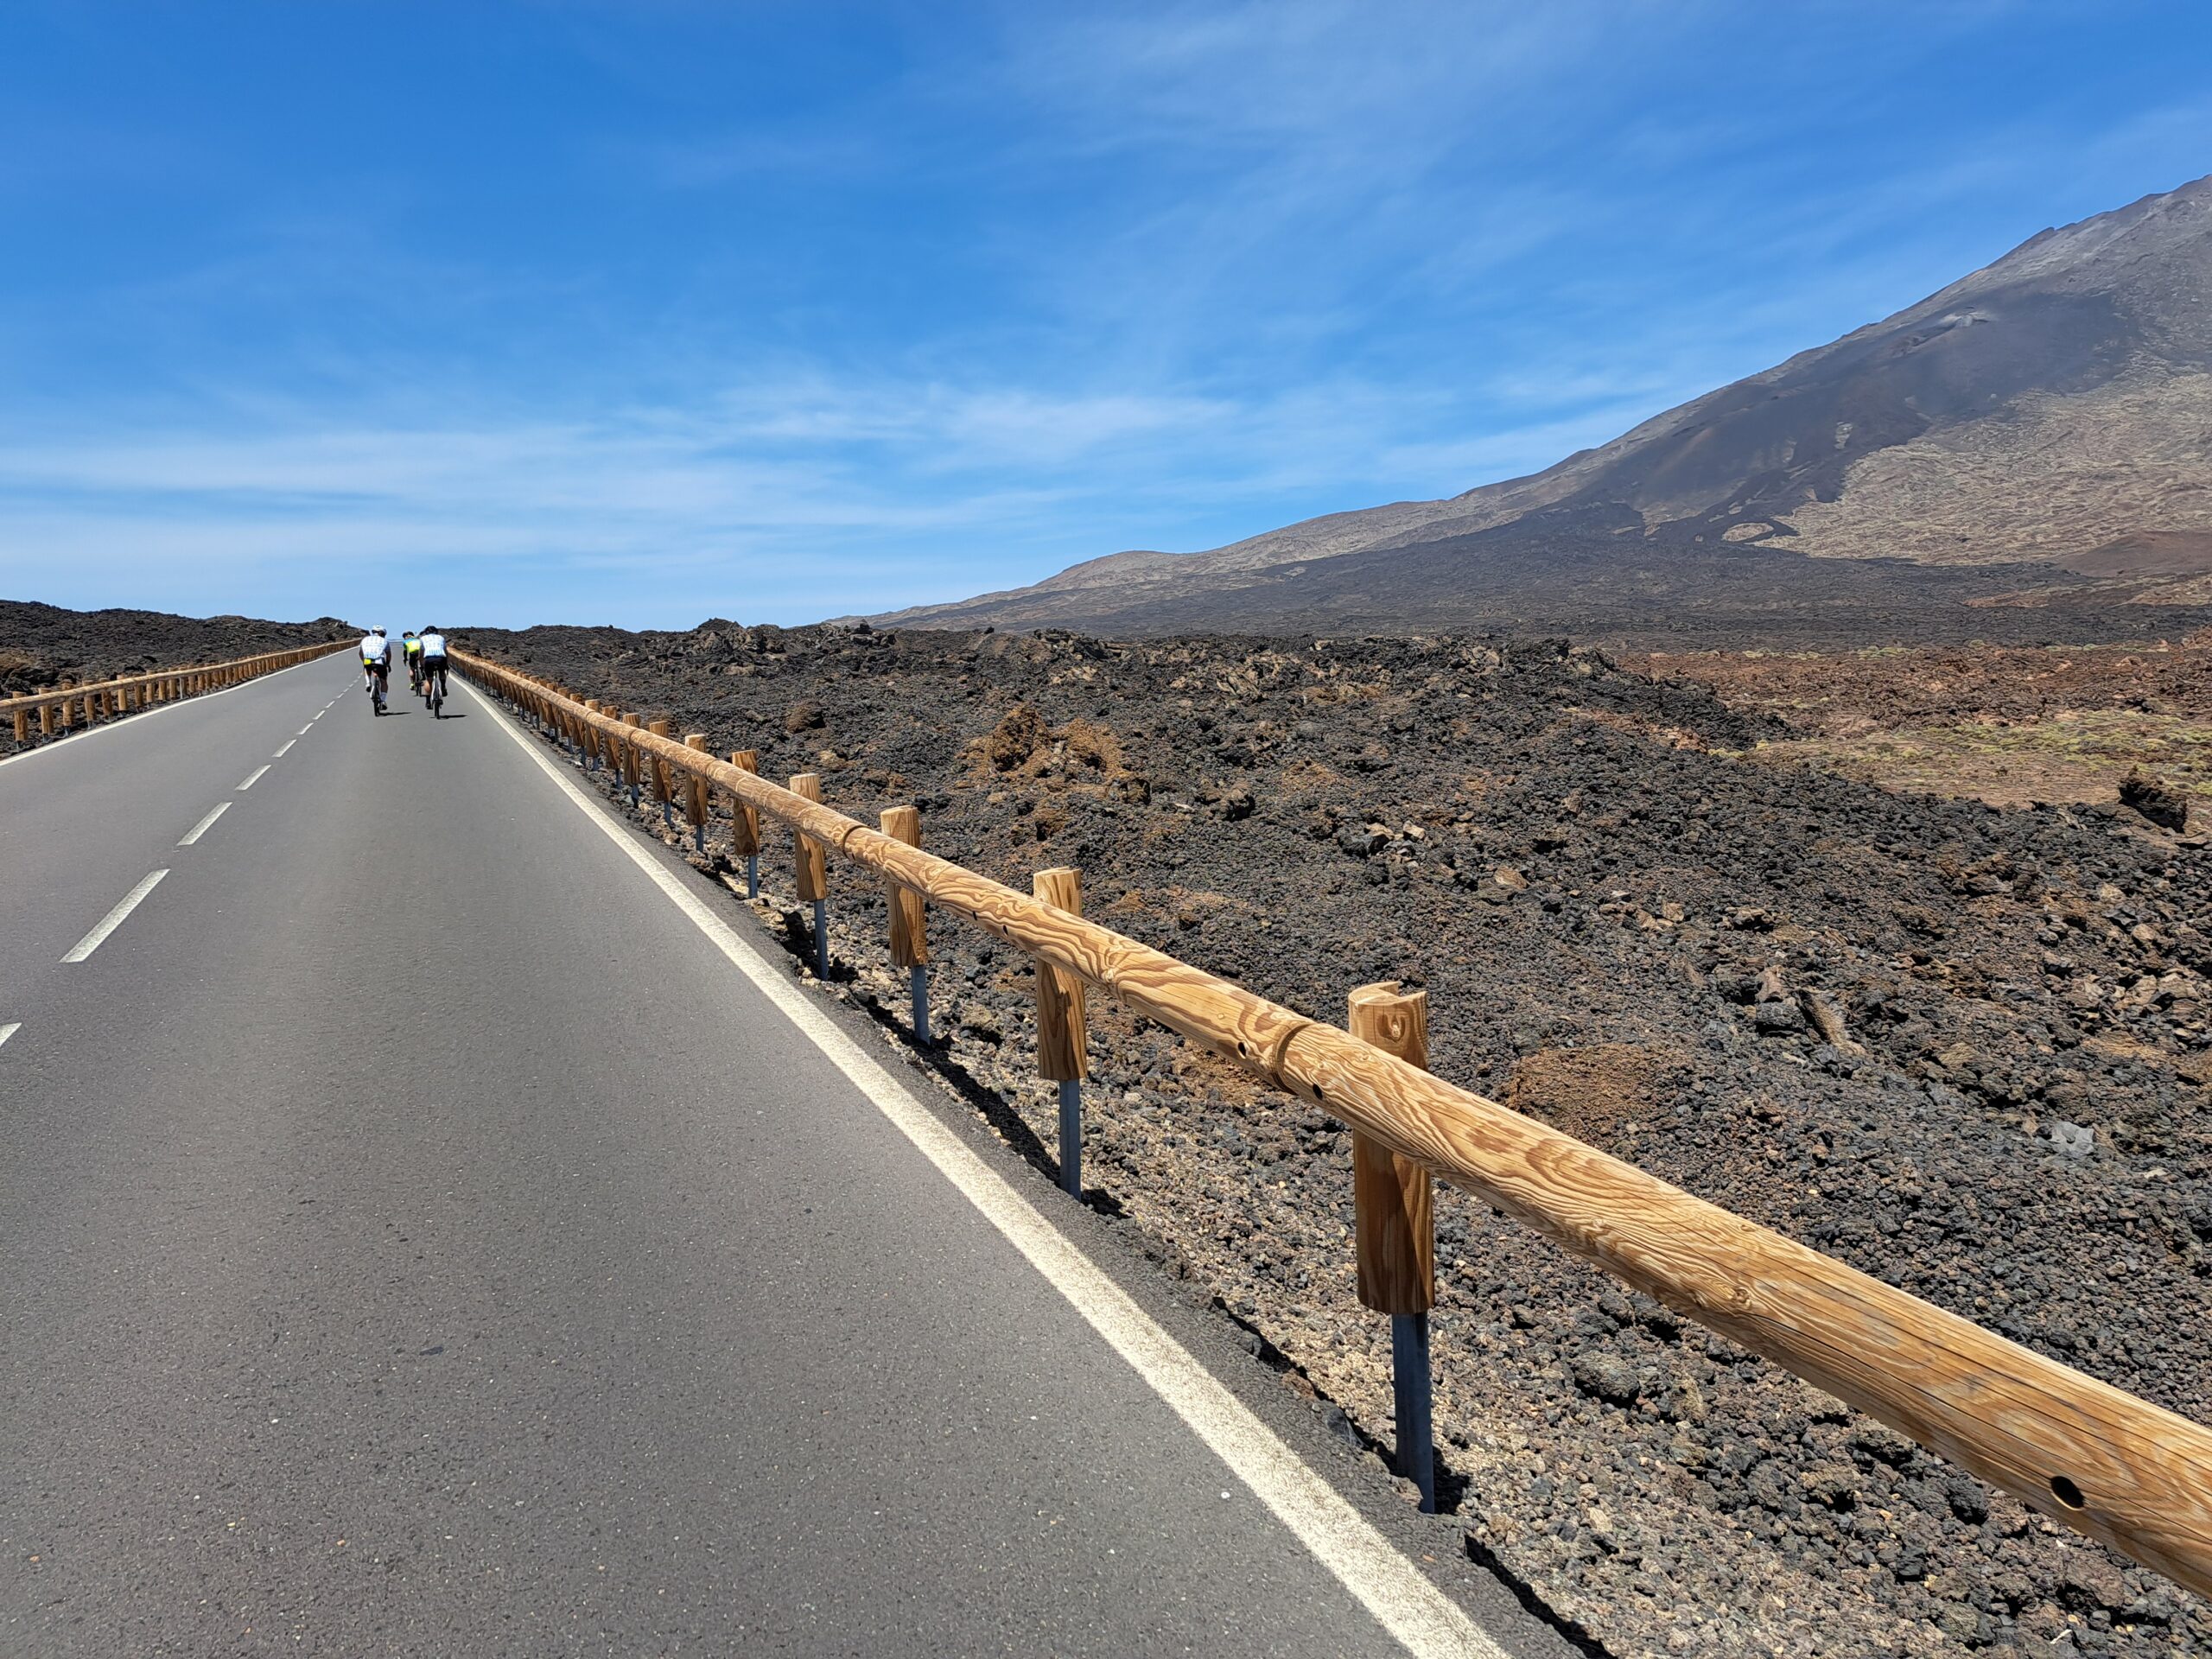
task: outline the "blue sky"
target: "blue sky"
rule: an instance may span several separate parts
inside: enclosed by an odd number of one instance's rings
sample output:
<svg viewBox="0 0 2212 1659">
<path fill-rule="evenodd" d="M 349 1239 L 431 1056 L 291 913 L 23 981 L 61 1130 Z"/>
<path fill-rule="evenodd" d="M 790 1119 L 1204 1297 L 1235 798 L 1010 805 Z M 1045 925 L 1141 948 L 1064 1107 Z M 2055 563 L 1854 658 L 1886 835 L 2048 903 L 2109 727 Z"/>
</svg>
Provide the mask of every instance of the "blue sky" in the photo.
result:
<svg viewBox="0 0 2212 1659">
<path fill-rule="evenodd" d="M 1688 397 L 1897 309 L 2034 233 L 2212 170 L 2212 9 L 2198 4 L 1642 4 L 900 5 L 162 3 L 13 0 L 0 14 L 0 597 L 364 620 L 688 626 L 710 614 L 792 622 L 1013 585 L 1124 547 L 1196 550 L 1321 512 L 1456 492 L 1541 467 Z"/>
</svg>

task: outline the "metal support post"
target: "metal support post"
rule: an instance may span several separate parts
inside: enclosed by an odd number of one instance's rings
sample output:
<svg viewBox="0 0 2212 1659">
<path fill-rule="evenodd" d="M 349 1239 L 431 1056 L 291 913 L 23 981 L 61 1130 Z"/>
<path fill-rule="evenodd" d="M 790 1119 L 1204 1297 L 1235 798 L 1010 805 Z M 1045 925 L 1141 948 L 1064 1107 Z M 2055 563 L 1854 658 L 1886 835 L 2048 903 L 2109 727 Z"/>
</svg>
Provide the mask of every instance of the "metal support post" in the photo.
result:
<svg viewBox="0 0 2212 1659">
<path fill-rule="evenodd" d="M 706 826 L 702 823 L 695 827 L 695 850 L 702 856 L 707 851 L 707 837 Z"/>
<path fill-rule="evenodd" d="M 823 898 L 813 900 L 813 929 L 816 950 L 816 964 L 817 979 L 826 982 L 830 976 L 830 961 L 827 935 L 827 901 Z"/>
<path fill-rule="evenodd" d="M 760 894 L 758 867 L 758 854 L 748 854 L 746 860 L 747 874 L 747 896 L 749 900 L 758 900 Z"/>
<path fill-rule="evenodd" d="M 1071 1078 L 1058 1082 L 1059 1157 L 1062 1187 L 1071 1196 L 1080 1198 L 1082 1192 L 1081 1156 L 1082 1149 L 1081 1082 Z"/>
<path fill-rule="evenodd" d="M 1421 1313 L 1392 1316 L 1394 1408 L 1396 1428 L 1396 1462 L 1400 1474 L 1413 1480 L 1420 1493 L 1420 1509 L 1424 1514 L 1437 1512 L 1432 1426 L 1432 1388 L 1428 1315 Z"/>
<path fill-rule="evenodd" d="M 925 964 L 916 963 L 910 969 L 912 1031 L 918 1041 L 925 1047 L 931 1043 L 928 969 Z"/>
</svg>

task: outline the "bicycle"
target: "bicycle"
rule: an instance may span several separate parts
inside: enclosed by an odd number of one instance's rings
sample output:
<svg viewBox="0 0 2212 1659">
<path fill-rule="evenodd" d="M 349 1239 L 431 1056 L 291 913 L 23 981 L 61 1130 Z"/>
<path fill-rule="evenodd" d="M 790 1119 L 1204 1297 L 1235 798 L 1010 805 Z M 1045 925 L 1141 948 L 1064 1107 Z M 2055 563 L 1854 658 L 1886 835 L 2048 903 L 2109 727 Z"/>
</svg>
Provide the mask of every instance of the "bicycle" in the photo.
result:
<svg viewBox="0 0 2212 1659">
<path fill-rule="evenodd" d="M 422 676 L 424 699 L 435 719 L 441 719 L 446 689 L 446 669 L 442 660 L 435 664 L 426 663 Z"/>
<path fill-rule="evenodd" d="M 365 688 L 372 699 L 372 715 L 382 717 L 386 712 L 385 676 L 375 664 L 364 664 Z"/>
</svg>

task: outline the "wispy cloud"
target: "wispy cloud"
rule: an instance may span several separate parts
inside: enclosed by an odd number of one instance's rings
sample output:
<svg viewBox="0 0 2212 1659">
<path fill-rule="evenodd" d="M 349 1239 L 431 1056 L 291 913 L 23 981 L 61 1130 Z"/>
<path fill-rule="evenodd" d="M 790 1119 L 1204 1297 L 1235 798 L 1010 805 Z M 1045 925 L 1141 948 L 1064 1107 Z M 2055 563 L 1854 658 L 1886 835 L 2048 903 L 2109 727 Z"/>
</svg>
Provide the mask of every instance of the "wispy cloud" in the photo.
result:
<svg viewBox="0 0 2212 1659">
<path fill-rule="evenodd" d="M 1116 548 L 1213 546 L 1312 513 L 1458 491 L 1542 467 L 1690 397 L 1919 297 L 2045 224 L 2179 181 L 2212 139 L 2212 99 L 2195 85 L 2145 105 L 2144 67 L 2187 57 L 2136 0 L 2120 31 L 2088 4 L 1612 3 L 1564 7 L 1155 0 L 1105 9 L 1008 3 L 868 12 L 863 28 L 810 9 L 606 8 L 450 26 L 435 73 L 352 15 L 302 10 L 247 26 L 156 19 L 91 78 L 67 51 L 0 67 L 0 135 L 61 133 L 64 154 L 0 160 L 33 260 L 0 271 L 0 590 L 249 609 L 278 590 L 320 610 L 407 582 L 441 583 L 482 619 L 575 613 L 677 622 L 716 609 L 792 618 L 1013 584 Z"/>
</svg>

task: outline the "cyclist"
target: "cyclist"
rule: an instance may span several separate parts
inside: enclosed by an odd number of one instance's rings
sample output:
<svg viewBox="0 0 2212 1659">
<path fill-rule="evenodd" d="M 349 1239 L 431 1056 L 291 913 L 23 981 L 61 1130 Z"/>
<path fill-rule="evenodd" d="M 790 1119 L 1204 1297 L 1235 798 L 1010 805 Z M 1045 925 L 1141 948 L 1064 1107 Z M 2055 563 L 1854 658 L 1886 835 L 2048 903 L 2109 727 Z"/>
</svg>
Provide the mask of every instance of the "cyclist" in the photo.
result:
<svg viewBox="0 0 2212 1659">
<path fill-rule="evenodd" d="M 417 637 L 421 650 L 420 674 L 422 692 L 435 716 L 440 715 L 447 689 L 448 657 L 445 637 L 432 625 L 425 627 Z"/>
<path fill-rule="evenodd" d="M 381 715 L 385 711 L 385 696 L 388 688 L 390 645 L 384 629 L 378 626 L 362 639 L 359 648 L 365 675 L 365 689 L 372 697 L 375 714 Z"/>
<path fill-rule="evenodd" d="M 410 692 L 420 693 L 422 646 L 416 632 L 410 630 L 403 637 L 403 651 L 409 675 Z"/>
</svg>

